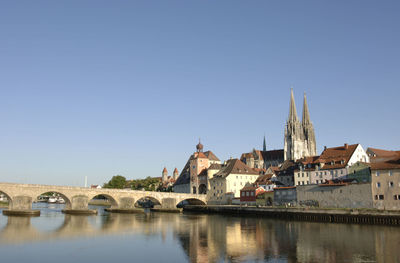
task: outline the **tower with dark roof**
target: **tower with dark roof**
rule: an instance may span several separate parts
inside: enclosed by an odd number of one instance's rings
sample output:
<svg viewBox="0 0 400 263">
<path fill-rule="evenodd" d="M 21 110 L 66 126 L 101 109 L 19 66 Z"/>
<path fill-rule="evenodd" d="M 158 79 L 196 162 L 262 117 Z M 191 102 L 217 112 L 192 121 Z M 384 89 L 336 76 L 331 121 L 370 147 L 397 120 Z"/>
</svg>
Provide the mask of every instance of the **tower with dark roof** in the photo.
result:
<svg viewBox="0 0 400 263">
<path fill-rule="evenodd" d="M 291 96 L 290 101 L 289 114 L 287 122 L 285 127 L 284 148 L 284 154 L 285 160 L 295 160 L 299 159 L 303 157 L 314 156 L 316 155 L 316 143 L 314 129 L 312 124 L 310 120 L 309 111 L 307 101 L 305 93 L 304 96 L 302 118 L 301 123 L 298 118 L 294 98 L 293 89 L 291 89 Z"/>
</svg>

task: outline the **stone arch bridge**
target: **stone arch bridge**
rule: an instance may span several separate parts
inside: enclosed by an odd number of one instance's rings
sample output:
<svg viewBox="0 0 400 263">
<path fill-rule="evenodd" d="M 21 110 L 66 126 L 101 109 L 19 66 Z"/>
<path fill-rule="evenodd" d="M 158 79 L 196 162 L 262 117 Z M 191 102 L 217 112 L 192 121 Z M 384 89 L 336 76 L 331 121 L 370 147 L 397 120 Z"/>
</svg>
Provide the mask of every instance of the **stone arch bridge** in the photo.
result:
<svg viewBox="0 0 400 263">
<path fill-rule="evenodd" d="M 42 185 L 32 184 L 0 183 L 0 191 L 8 197 L 9 201 L 9 210 L 31 210 L 33 202 L 41 195 L 48 192 L 53 192 L 59 194 L 65 201 L 65 210 L 82 211 L 88 210 L 88 204 L 90 200 L 99 195 L 105 196 L 110 202 L 112 209 L 134 209 L 137 201 L 143 198 L 148 198 L 159 203 L 161 208 L 168 209 L 175 208 L 181 202 L 185 200 L 193 204 L 207 204 L 206 195 L 200 194 L 191 194 L 167 192 L 138 191 L 134 190 L 110 189 L 96 189 L 79 187 L 59 186 Z"/>
</svg>

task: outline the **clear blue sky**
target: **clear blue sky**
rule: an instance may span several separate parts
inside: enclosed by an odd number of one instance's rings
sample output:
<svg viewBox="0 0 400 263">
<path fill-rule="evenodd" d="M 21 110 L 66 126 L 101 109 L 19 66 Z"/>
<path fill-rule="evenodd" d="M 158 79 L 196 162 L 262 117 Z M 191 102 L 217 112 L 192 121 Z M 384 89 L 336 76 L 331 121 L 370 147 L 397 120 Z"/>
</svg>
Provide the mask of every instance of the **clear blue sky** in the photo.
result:
<svg viewBox="0 0 400 263">
<path fill-rule="evenodd" d="M 388 149 L 400 149 L 398 104 L 400 96 L 400 1 L 214 1 L 81 1 L 37 1 L 3 1 L 0 7 L 0 181 L 9 182 L 69 185 L 83 185 L 86 175 L 90 184 L 102 184 L 118 173 L 128 178 L 159 176 L 164 165 L 171 172 L 174 166 L 181 170 L 200 137 L 206 150 L 210 149 L 222 160 L 262 147 L 262 139 L 265 132 L 269 149 L 283 148 L 284 125 L 288 114 L 290 87 L 294 87 L 298 113 L 301 114 L 303 92 L 307 93 L 311 117 L 315 127 L 319 153 L 324 145 L 337 146 L 347 142 Z"/>
</svg>

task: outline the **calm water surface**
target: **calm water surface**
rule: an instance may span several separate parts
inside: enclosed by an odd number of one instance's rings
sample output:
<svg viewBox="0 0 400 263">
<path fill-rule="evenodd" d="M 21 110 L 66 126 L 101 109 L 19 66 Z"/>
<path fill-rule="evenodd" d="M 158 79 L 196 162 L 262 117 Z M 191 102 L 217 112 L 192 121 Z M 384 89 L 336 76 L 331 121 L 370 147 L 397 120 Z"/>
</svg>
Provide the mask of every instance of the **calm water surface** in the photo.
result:
<svg viewBox="0 0 400 263">
<path fill-rule="evenodd" d="M 58 262 L 181 262 L 351 262 L 400 262 L 400 227 L 312 223 L 275 220 L 256 217 L 235 217 L 215 215 L 176 214 L 162 213 L 132 214 L 110 214 L 99 208 L 99 216 L 75 216 L 61 214 L 62 205 L 34 204 L 34 209 L 41 209 L 42 213 L 40 217 L 33 218 L 0 216 L 0 262 Z"/>
</svg>

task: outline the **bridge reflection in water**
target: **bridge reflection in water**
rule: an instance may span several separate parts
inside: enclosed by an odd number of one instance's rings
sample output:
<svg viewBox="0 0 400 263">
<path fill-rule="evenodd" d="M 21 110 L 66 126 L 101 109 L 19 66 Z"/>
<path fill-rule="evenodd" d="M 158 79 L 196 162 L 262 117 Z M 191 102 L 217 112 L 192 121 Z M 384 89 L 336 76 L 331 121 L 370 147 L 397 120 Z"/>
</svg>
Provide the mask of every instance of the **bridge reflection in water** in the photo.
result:
<svg viewBox="0 0 400 263">
<path fill-rule="evenodd" d="M 250 217 L 230 217 L 215 215 L 176 214 L 164 213 L 132 214 L 105 214 L 98 216 L 88 216 L 60 215 L 54 217 L 60 219 L 58 224 L 53 229 L 44 231 L 38 223 L 41 220 L 54 220 L 52 216 L 35 218 L 23 217 L 1 217 L 1 220 L 8 220 L 0 231 L 0 246 L 7 244 L 16 244 L 49 240 L 58 240 L 85 237 L 93 237 L 119 234 L 130 235 L 141 235 L 160 238 L 166 243 L 172 242 L 179 245 L 184 252 L 190 262 L 242 261 L 267 260 L 281 260 L 291 262 L 328 262 L 359 261 L 400 262 L 399 243 L 399 227 L 358 225 L 330 224 L 283 221 Z"/>
</svg>

